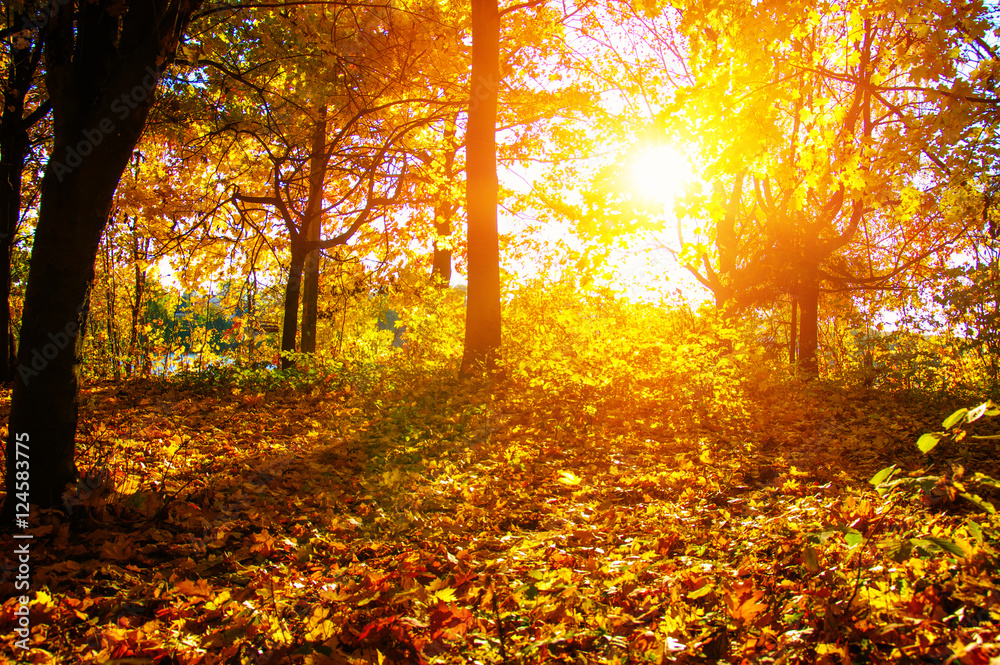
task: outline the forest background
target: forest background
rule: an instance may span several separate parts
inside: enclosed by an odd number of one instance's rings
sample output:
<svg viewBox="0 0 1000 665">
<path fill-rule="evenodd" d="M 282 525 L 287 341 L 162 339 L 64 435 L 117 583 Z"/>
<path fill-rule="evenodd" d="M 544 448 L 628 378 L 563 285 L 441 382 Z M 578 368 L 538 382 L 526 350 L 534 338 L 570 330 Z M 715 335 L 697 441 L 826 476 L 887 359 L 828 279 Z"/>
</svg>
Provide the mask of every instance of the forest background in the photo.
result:
<svg viewBox="0 0 1000 665">
<path fill-rule="evenodd" d="M 5 390 L 5 563 L 0 631 L 11 658 L 28 662 L 939 662 L 992 663 L 998 659 L 994 417 L 1000 386 L 1000 226 L 997 219 L 998 26 L 995 8 L 979 2 L 548 2 L 239 2 L 5 2 L 0 138 L 0 374 Z"/>
</svg>

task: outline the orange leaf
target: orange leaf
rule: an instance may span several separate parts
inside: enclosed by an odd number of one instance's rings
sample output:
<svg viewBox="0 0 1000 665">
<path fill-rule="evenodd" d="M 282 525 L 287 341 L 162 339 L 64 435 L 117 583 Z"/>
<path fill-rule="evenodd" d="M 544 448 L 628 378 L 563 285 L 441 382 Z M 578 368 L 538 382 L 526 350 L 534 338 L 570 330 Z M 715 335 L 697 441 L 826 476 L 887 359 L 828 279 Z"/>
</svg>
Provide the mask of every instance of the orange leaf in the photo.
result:
<svg viewBox="0 0 1000 665">
<path fill-rule="evenodd" d="M 174 588 L 175 592 L 183 595 L 207 598 L 210 598 L 212 594 L 212 589 L 207 580 L 201 579 L 196 582 L 188 580 L 183 580 L 177 583 Z"/>
</svg>

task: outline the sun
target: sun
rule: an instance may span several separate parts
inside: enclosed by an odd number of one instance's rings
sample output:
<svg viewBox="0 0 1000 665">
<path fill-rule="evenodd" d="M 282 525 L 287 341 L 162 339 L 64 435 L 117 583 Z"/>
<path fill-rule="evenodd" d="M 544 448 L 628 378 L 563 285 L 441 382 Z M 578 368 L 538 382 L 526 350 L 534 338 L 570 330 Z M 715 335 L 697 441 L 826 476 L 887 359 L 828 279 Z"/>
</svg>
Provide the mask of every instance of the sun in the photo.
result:
<svg viewBox="0 0 1000 665">
<path fill-rule="evenodd" d="M 675 199 L 683 193 L 693 176 L 691 161 L 680 151 L 671 145 L 655 145 L 639 149 L 633 154 L 629 161 L 628 172 L 629 188 L 646 201 L 661 204 L 665 207 L 672 205 Z"/>
</svg>

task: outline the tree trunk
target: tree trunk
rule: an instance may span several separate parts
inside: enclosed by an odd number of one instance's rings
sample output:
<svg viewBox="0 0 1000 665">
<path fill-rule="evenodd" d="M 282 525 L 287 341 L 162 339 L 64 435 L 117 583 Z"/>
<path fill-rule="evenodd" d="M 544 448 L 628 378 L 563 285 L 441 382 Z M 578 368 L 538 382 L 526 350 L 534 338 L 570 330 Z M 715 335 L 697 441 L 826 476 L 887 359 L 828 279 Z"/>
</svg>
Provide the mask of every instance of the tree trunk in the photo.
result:
<svg viewBox="0 0 1000 665">
<path fill-rule="evenodd" d="M 798 301 L 794 295 L 791 300 L 791 315 L 789 339 L 789 364 L 794 365 L 797 358 L 797 352 L 796 354 L 798 332 L 797 313 Z"/>
<path fill-rule="evenodd" d="M 321 237 L 324 184 L 328 159 L 326 148 L 327 112 L 324 106 L 320 110 L 314 131 L 312 148 L 310 156 L 309 196 L 303 222 L 306 227 L 304 231 L 307 241 L 319 241 Z M 301 352 L 306 353 L 314 353 L 316 348 L 316 332 L 318 308 L 320 249 L 309 251 L 304 264 L 303 305 L 301 339 Z"/>
<path fill-rule="evenodd" d="M 257 333 L 257 325 L 255 307 L 255 300 L 257 288 L 256 270 L 253 267 L 253 259 L 251 259 L 251 270 L 250 275 L 247 281 L 246 300 L 246 307 L 243 313 L 243 329 L 247 344 L 247 367 L 254 367 L 255 351 L 255 345 Z"/>
<path fill-rule="evenodd" d="M 296 326 L 298 318 L 299 298 L 301 287 L 302 275 L 306 258 L 306 253 L 299 245 L 293 241 L 291 252 L 291 259 L 285 293 L 283 327 L 281 348 L 282 354 L 281 369 L 288 369 L 294 365 L 293 359 L 287 356 L 286 353 L 294 353 L 296 349 Z"/>
<path fill-rule="evenodd" d="M 121 382 L 121 353 L 119 337 L 116 325 L 116 298 L 115 267 L 110 238 L 106 238 L 104 244 L 104 250 L 102 254 L 104 274 L 106 279 L 105 286 L 106 317 L 105 322 L 108 345 L 108 358 L 112 371 L 112 378 L 115 383 Z"/>
<path fill-rule="evenodd" d="M 466 138 L 467 164 L 468 262 L 468 290 L 464 352 L 461 371 L 463 375 L 474 374 L 480 366 L 492 367 L 501 342 L 501 323 L 498 231 L 497 226 L 497 201 L 496 139 L 497 95 L 500 81 L 499 60 L 500 19 L 497 0 L 472 0 L 472 55 L 471 88 Z"/>
<path fill-rule="evenodd" d="M 148 259 L 150 239 L 144 237 L 141 243 L 135 225 L 136 219 L 133 219 L 132 231 L 133 247 L 134 289 L 134 298 L 131 304 L 131 320 L 127 368 L 128 375 L 133 376 L 133 367 L 140 371 L 145 365 L 145 357 L 139 362 L 139 333 L 138 329 L 142 318 L 142 307 L 146 284 L 146 269 L 140 269 L 140 261 L 144 262 Z"/>
<path fill-rule="evenodd" d="M 314 353 L 316 349 L 316 332 L 318 313 L 320 250 L 316 249 L 308 253 L 304 262 L 302 299 L 303 309 L 302 315 L 301 346 L 301 353 Z M 312 224 L 309 229 L 308 240 L 319 241 L 319 224 Z"/>
<path fill-rule="evenodd" d="M 452 250 L 450 242 L 450 237 L 452 232 L 450 220 L 443 216 L 439 205 L 435 205 L 435 227 L 436 237 L 433 244 L 432 283 L 442 288 L 449 287 L 452 269 Z"/>
<path fill-rule="evenodd" d="M 43 29 L 46 53 L 46 83 L 52 101 L 54 134 L 53 147 L 41 185 L 40 205 L 26 288 L 17 367 L 12 395 L 6 452 L 7 493 L 3 509 L 4 520 L 28 519 L 28 502 L 43 508 L 61 506 L 64 489 L 76 479 L 74 447 L 78 413 L 77 336 L 98 249 L 119 180 L 145 125 L 160 72 L 154 68 L 169 60 L 199 1 L 179 3 L 149 0 L 114 4 L 56 3 L 48 24 Z M 15 477 L 26 465 L 30 471 L 29 496 L 15 490 Z"/>
<path fill-rule="evenodd" d="M 61 506 L 63 492 L 67 484 L 75 480 L 74 444 L 77 421 L 78 358 L 75 352 L 75 342 L 88 283 L 92 280 L 95 255 L 117 181 L 114 170 L 119 176 L 132 149 L 118 153 L 119 163 L 98 162 L 69 174 L 61 183 L 53 177 L 51 163 L 42 184 L 42 197 L 31 260 L 22 321 L 20 351 L 12 398 L 7 455 L 7 477 L 14 480 L 16 471 L 15 436 L 30 442 L 31 502 L 43 507 Z M 14 493 L 9 491 L 5 511 L 13 513 Z M 55 155 L 67 154 L 56 149 Z"/>
<path fill-rule="evenodd" d="M 16 349 L 13 335 L 10 304 L 12 249 L 20 218 L 22 177 L 29 148 L 28 128 L 44 116 L 44 107 L 29 118 L 24 117 L 25 98 L 31 86 L 40 57 L 40 43 L 34 40 L 21 47 L 19 38 L 11 39 L 7 76 L 3 91 L 3 107 L 0 113 L 0 382 L 7 383 L 13 381 Z M 12 15 L 12 24 L 24 23 L 24 14 L 18 12 Z"/>
<path fill-rule="evenodd" d="M 799 338 L 799 351 L 800 367 L 806 378 L 818 378 L 818 364 L 817 360 L 818 338 L 819 283 L 815 276 L 801 280 L 798 300 L 800 311 Z"/>
</svg>

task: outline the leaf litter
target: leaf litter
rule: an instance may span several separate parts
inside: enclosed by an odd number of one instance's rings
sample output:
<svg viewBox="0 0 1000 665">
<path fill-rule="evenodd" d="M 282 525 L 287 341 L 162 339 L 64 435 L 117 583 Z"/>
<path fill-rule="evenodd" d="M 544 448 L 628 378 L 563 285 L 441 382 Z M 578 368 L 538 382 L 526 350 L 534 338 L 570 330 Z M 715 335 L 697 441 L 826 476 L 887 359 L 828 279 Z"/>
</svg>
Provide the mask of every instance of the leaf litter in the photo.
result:
<svg viewBox="0 0 1000 665">
<path fill-rule="evenodd" d="M 996 564 L 998 519 L 952 497 L 877 492 L 868 479 L 891 461 L 911 470 L 927 464 L 913 443 L 935 422 L 927 402 L 790 384 L 768 386 L 743 412 L 719 406 L 712 415 L 657 390 L 607 397 L 600 418 L 583 407 L 587 396 L 511 382 L 494 390 L 432 378 L 375 393 L 330 380 L 292 389 L 146 382 L 124 395 L 108 385 L 85 390 L 80 465 L 84 481 L 66 496 L 70 514 L 42 513 L 32 531 L 31 645 L 24 662 L 279 663 L 633 663 L 769 662 L 780 663 L 996 662 L 1000 605 Z M 9 559 L 4 568 L 0 630 L 6 653 L 12 653 L 17 598 Z M 995 456 L 987 447 L 962 459 L 975 469 L 990 473 Z"/>
</svg>

